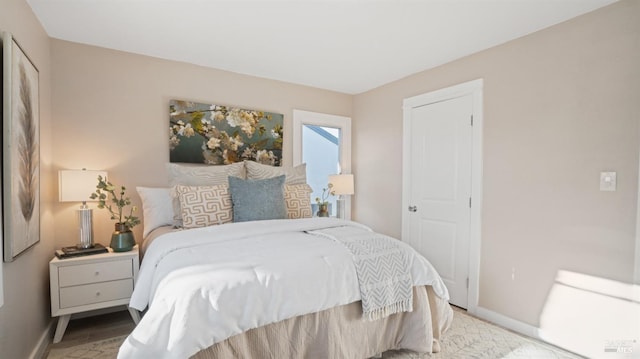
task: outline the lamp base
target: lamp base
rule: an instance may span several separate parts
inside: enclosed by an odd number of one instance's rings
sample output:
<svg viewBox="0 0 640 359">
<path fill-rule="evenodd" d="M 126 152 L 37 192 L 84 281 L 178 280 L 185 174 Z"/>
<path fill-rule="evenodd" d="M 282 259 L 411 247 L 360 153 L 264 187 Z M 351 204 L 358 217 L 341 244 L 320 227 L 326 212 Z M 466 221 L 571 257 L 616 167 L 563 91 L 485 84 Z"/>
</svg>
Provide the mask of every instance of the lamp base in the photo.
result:
<svg viewBox="0 0 640 359">
<path fill-rule="evenodd" d="M 81 249 L 92 248 L 93 246 L 93 240 L 92 217 L 92 210 L 85 205 L 77 210 L 79 241 L 77 244 L 77 248 Z"/>
<path fill-rule="evenodd" d="M 341 219 L 345 219 L 345 211 L 346 213 L 345 206 L 345 201 L 342 197 L 341 194 L 336 200 L 336 217 Z"/>
</svg>

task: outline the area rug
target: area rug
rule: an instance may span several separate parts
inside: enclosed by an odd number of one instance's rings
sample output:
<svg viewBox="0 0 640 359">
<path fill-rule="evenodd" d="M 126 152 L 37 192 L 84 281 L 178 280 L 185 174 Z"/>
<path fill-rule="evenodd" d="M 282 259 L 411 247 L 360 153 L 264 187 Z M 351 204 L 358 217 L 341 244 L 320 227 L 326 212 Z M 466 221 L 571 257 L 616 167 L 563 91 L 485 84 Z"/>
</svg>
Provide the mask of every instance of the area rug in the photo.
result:
<svg viewBox="0 0 640 359">
<path fill-rule="evenodd" d="M 549 345 L 522 336 L 470 316 L 456 309 L 451 329 L 444 334 L 441 345 L 442 352 L 435 354 L 420 354 L 405 350 L 396 350 L 383 353 L 383 359 L 456 359 L 481 358 L 492 359 L 505 358 L 509 359 L 534 358 L 543 358 L 576 359 L 583 358 Z M 104 340 L 87 343 L 71 347 L 51 349 L 47 359 L 111 359 L 116 358 L 118 350 L 126 336 L 120 336 Z"/>
<path fill-rule="evenodd" d="M 475 318 L 459 310 L 454 310 L 454 319 L 451 327 L 443 336 L 441 343 L 442 352 L 433 354 L 420 354 L 406 350 L 394 350 L 383 353 L 383 359 L 473 359 L 496 359 L 500 358 L 517 359 L 555 359 L 578 359 L 583 357 L 567 352 L 558 348 L 530 338 L 523 336 L 481 320 Z"/>
</svg>

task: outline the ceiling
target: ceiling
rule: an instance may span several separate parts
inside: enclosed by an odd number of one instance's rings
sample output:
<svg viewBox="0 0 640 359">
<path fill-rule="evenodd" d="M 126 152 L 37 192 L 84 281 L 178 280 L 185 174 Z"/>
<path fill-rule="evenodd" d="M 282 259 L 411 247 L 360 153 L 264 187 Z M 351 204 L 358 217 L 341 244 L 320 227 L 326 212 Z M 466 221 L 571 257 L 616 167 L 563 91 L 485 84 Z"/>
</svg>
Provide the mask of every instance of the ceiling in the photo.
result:
<svg viewBox="0 0 640 359">
<path fill-rule="evenodd" d="M 27 0 L 48 34 L 54 38 L 200 65 L 250 75 L 352 94 L 360 93 L 404 77 L 451 61 L 525 35 L 612 3 L 617 0 L 390 0 L 382 1 L 360 0 L 291 0 L 285 1 L 263 0 L 38 0 Z"/>
</svg>

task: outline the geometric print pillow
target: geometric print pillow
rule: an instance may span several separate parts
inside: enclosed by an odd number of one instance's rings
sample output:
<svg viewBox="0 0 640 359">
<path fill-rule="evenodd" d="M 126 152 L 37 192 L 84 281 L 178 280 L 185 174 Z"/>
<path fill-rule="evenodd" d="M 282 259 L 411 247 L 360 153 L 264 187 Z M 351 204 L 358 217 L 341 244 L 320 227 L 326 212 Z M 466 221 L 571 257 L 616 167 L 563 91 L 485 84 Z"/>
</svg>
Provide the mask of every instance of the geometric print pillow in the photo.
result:
<svg viewBox="0 0 640 359">
<path fill-rule="evenodd" d="M 200 186 L 211 186 L 221 184 L 228 184 L 228 176 L 233 176 L 242 178 L 246 178 L 246 170 L 243 162 L 238 162 L 228 165 L 202 165 L 174 163 L 166 163 L 166 167 L 168 172 L 169 186 L 174 187 L 177 185 Z M 173 225 L 178 228 L 182 227 L 182 223 L 179 199 L 174 190 L 172 190 L 174 218 Z"/>
<path fill-rule="evenodd" d="M 311 218 L 312 214 L 310 196 L 312 192 L 312 188 L 306 184 L 300 184 L 290 185 L 284 184 L 284 195 L 288 219 Z"/>
<path fill-rule="evenodd" d="M 232 209 L 232 203 L 228 184 L 219 184 L 211 186 L 190 186 L 178 185 L 175 187 L 180 203 L 183 228 L 196 228 L 233 222 Z"/>
</svg>

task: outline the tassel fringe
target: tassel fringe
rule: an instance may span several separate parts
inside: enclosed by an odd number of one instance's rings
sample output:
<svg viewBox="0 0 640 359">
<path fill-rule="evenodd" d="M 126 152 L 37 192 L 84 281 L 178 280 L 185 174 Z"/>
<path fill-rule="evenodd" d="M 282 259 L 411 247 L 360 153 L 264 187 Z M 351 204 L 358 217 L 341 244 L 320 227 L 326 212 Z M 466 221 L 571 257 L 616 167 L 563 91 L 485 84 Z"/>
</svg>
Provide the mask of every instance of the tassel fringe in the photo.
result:
<svg viewBox="0 0 640 359">
<path fill-rule="evenodd" d="M 394 314 L 405 312 L 412 312 L 413 310 L 412 301 L 411 299 L 399 302 L 379 308 L 373 310 L 368 312 L 363 313 L 363 318 L 367 321 L 373 321 L 381 319 Z"/>
</svg>

